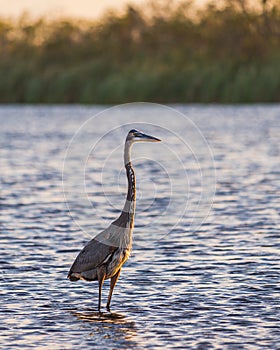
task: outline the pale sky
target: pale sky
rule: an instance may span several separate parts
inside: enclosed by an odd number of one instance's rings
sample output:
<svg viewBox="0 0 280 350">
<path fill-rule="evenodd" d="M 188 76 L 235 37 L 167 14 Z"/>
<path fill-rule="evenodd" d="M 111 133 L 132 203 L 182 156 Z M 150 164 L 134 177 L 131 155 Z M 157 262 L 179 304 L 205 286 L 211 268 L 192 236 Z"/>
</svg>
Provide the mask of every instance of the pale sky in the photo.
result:
<svg viewBox="0 0 280 350">
<path fill-rule="evenodd" d="M 26 11 L 32 16 L 40 16 L 44 15 L 55 16 L 68 16 L 88 18 L 96 18 L 103 14 L 107 8 L 116 9 L 123 9 L 127 3 L 136 4 L 146 3 L 146 0 L 0 0 L 0 16 L 9 17 L 17 17 Z"/>
<path fill-rule="evenodd" d="M 68 16 L 82 18 L 97 18 L 106 12 L 106 9 L 124 9 L 126 4 L 139 4 L 139 5 L 147 3 L 147 0 L 0 0 L 0 17 L 18 17 L 24 12 L 28 12 L 32 17 L 45 16 L 53 17 L 54 16 Z M 207 0 L 197 0 L 194 2 L 201 4 Z"/>
</svg>

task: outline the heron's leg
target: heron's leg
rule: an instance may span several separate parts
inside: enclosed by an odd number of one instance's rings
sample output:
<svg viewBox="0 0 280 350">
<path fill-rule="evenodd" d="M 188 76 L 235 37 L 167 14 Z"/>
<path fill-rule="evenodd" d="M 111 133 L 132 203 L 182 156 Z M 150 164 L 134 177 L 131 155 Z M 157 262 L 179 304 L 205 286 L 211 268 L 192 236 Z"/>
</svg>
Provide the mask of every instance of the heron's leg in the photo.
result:
<svg viewBox="0 0 280 350">
<path fill-rule="evenodd" d="M 99 284 L 99 295 L 98 308 L 99 313 L 101 309 L 101 299 L 102 291 L 102 287 L 105 277 L 106 273 L 106 269 L 102 267 L 100 268 L 99 268 L 97 272 L 97 276 Z"/>
<path fill-rule="evenodd" d="M 115 286 L 119 277 L 121 269 L 119 269 L 115 275 L 111 278 L 110 285 L 110 290 L 109 292 L 108 299 L 106 307 L 109 312 L 110 310 L 110 305 L 111 299 L 113 292 Z"/>
</svg>

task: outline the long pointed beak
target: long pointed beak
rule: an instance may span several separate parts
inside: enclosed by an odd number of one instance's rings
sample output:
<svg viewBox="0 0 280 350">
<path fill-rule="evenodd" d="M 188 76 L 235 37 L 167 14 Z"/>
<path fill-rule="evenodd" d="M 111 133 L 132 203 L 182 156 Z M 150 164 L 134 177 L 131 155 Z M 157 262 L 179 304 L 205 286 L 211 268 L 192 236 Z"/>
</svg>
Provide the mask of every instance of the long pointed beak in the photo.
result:
<svg viewBox="0 0 280 350">
<path fill-rule="evenodd" d="M 155 137 L 142 133 L 139 135 L 141 140 L 149 142 L 160 142 L 161 140 Z"/>
</svg>

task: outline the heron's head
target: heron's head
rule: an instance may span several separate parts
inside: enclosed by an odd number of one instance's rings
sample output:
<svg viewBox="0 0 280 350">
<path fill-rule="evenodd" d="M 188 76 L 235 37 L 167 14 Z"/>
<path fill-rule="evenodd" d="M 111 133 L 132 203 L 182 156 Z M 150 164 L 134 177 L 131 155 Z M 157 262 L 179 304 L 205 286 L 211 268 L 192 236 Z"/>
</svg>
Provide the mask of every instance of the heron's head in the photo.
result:
<svg viewBox="0 0 280 350">
<path fill-rule="evenodd" d="M 130 143 L 145 141 L 146 142 L 157 142 L 161 141 L 161 140 L 152 136 L 145 134 L 139 130 L 133 129 L 131 130 L 130 130 L 127 136 L 126 141 Z"/>
</svg>

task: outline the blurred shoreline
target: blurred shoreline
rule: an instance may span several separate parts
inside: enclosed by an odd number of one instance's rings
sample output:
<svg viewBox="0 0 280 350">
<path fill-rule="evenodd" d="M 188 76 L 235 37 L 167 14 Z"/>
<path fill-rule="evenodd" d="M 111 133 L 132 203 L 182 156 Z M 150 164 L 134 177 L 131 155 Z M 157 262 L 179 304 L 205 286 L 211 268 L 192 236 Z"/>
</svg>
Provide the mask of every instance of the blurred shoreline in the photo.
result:
<svg viewBox="0 0 280 350">
<path fill-rule="evenodd" d="M 52 20 L 44 18 L 32 20 L 26 15 L 15 21 L 0 18 L 0 103 L 101 104 L 111 104 L 141 101 L 163 103 L 271 103 L 280 102 L 280 4 L 276 1 L 260 1 L 258 8 L 252 8 L 247 1 L 230 0 L 219 5 L 209 4 L 201 9 L 194 10 L 192 3 L 184 2 L 174 5 L 150 5 L 144 9 L 128 6 L 126 11 L 122 13 L 109 12 L 101 19 L 93 21 L 61 18 Z"/>
</svg>

